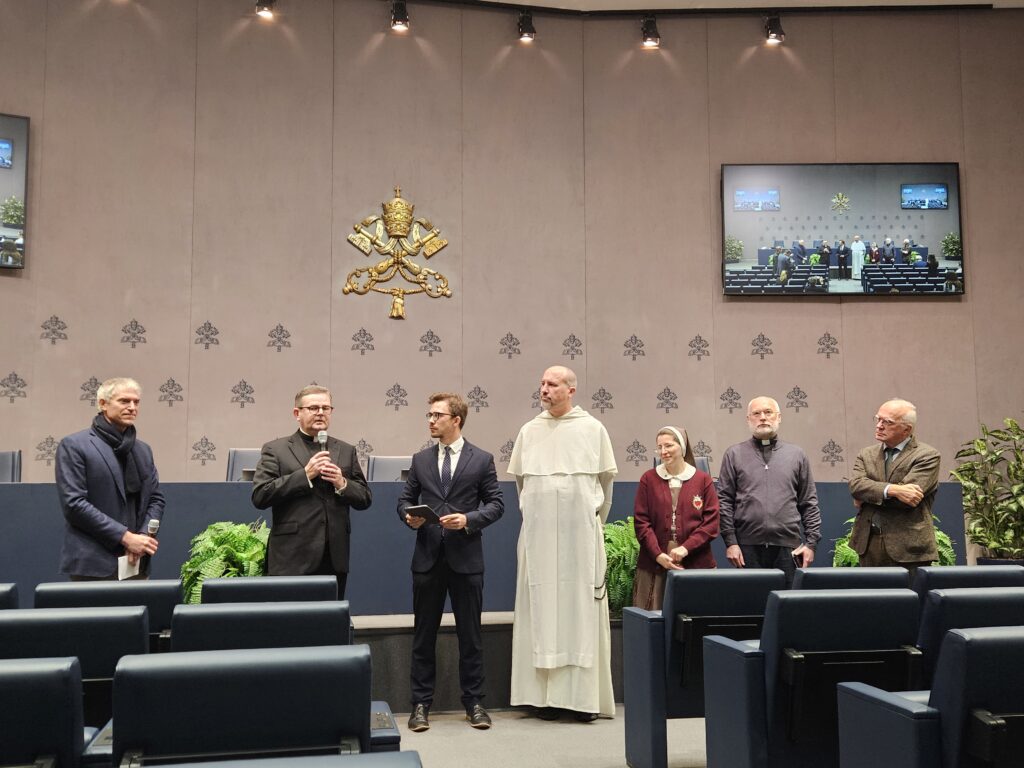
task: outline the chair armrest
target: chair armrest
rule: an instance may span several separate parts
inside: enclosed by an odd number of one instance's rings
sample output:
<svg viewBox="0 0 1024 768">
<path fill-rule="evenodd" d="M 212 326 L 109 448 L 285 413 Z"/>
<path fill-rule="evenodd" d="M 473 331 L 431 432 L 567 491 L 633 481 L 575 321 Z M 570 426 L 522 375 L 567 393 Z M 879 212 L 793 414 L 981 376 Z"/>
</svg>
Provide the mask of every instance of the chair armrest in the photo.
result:
<svg viewBox="0 0 1024 768">
<path fill-rule="evenodd" d="M 707 768 L 765 768 L 767 764 L 767 733 L 764 652 L 752 641 L 738 641 L 720 636 L 706 636 L 704 640 L 704 661 Z"/>
<path fill-rule="evenodd" d="M 659 611 L 650 611 L 627 606 L 623 611 L 623 699 L 625 706 L 625 750 L 627 764 L 635 768 L 664 768 L 667 761 L 666 684 L 665 637 L 663 614 Z"/>
<path fill-rule="evenodd" d="M 894 755 L 900 755 L 900 764 L 909 768 L 925 768 L 942 764 L 939 710 L 897 693 L 887 692 L 869 685 L 854 682 L 837 685 L 840 762 L 841 768 L 873 768 L 891 763 Z"/>
<path fill-rule="evenodd" d="M 373 700 L 370 704 L 371 717 L 370 722 L 370 752 L 396 752 L 400 750 L 401 735 L 398 726 L 388 703 L 381 700 Z"/>
</svg>

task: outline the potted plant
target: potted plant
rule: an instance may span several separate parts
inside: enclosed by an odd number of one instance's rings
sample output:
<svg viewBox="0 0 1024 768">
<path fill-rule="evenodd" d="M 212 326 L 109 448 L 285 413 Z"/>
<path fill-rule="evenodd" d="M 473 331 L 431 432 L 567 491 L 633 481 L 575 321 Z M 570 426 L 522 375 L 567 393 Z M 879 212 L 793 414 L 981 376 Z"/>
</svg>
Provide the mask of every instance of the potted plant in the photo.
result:
<svg viewBox="0 0 1024 768">
<path fill-rule="evenodd" d="M 1002 429 L 991 429 L 981 424 L 981 436 L 964 444 L 955 456 L 960 462 L 950 475 L 961 484 L 968 540 L 986 549 L 987 558 L 979 558 L 979 564 L 993 560 L 1004 563 L 1008 560 L 1024 564 L 1024 431 L 1014 419 L 1006 418 Z"/>
<path fill-rule="evenodd" d="M 615 618 L 620 618 L 622 609 L 632 604 L 634 578 L 639 550 L 639 543 L 636 537 L 633 517 L 629 515 L 626 519 L 605 524 L 603 532 L 607 559 L 606 580 L 610 615 Z"/>
<path fill-rule="evenodd" d="M 849 527 L 845 535 L 834 540 L 833 559 L 832 567 L 857 567 L 859 563 L 859 554 L 849 546 L 849 540 L 855 518 L 850 518 L 845 522 Z M 932 565 L 945 566 L 952 566 L 956 564 L 956 557 L 952 542 L 948 535 L 936 526 L 935 531 L 938 559 Z M 938 523 L 938 518 L 933 515 L 933 522 Z"/>
<path fill-rule="evenodd" d="M 736 263 L 742 260 L 743 254 L 743 242 L 730 235 L 726 235 L 724 243 L 724 263 Z"/>
<path fill-rule="evenodd" d="M 270 530 L 261 519 L 251 524 L 239 524 L 228 522 L 215 522 L 191 540 L 190 559 L 182 565 L 181 573 L 184 603 L 197 604 L 201 602 L 202 582 L 208 578 L 242 576 L 264 576 L 267 545 Z"/>
<path fill-rule="evenodd" d="M 959 234 L 953 232 L 949 232 L 940 241 L 941 250 L 944 257 L 949 260 L 962 260 L 962 243 Z"/>
<path fill-rule="evenodd" d="M 0 203 L 0 222 L 6 227 L 14 229 L 23 229 L 25 225 L 25 208 L 23 200 L 12 194 Z"/>
</svg>

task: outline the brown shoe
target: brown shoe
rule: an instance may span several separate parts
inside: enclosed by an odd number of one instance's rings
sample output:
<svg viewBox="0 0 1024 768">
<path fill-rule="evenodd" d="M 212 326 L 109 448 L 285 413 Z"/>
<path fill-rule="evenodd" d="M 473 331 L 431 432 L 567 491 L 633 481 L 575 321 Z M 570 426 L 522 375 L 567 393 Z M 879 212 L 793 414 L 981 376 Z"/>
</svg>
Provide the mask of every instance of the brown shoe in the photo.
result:
<svg viewBox="0 0 1024 768">
<path fill-rule="evenodd" d="M 429 705 L 423 704 L 415 704 L 408 722 L 409 729 L 414 732 L 420 732 L 430 729 L 429 718 Z"/>
<path fill-rule="evenodd" d="M 466 711 L 466 718 L 472 727 L 478 729 L 488 729 L 492 726 L 492 721 L 489 715 L 483 706 L 478 703 Z"/>
</svg>

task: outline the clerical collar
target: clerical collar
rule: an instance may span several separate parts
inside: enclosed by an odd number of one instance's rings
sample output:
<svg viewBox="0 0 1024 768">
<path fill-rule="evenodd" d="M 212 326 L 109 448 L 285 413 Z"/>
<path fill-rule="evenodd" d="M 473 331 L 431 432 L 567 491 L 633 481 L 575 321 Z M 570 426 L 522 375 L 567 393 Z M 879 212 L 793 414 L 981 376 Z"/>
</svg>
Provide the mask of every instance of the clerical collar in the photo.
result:
<svg viewBox="0 0 1024 768">
<path fill-rule="evenodd" d="M 318 442 L 315 437 L 307 434 L 300 428 L 298 430 L 301 437 L 305 442 L 314 444 Z"/>
<path fill-rule="evenodd" d="M 760 447 L 765 446 L 775 446 L 777 442 L 777 436 L 767 440 L 761 439 L 754 437 L 752 438 L 756 446 Z"/>
</svg>

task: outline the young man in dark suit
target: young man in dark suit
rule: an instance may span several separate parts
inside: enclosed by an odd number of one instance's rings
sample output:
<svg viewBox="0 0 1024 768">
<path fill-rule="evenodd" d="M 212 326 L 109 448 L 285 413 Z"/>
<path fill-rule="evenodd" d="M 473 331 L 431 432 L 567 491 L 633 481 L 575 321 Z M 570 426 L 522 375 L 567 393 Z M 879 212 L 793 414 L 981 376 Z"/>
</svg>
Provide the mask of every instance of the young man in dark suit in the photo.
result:
<svg viewBox="0 0 1024 768">
<path fill-rule="evenodd" d="M 488 729 L 492 721 L 480 702 L 483 697 L 483 657 L 481 625 L 484 562 L 481 530 L 501 518 L 504 508 L 492 455 L 466 441 L 461 434 L 469 411 L 465 402 L 458 394 L 436 393 L 429 398 L 428 426 L 437 444 L 414 454 L 408 477 L 397 506 L 398 515 L 408 527 L 417 532 L 412 562 L 414 623 L 411 675 L 412 705 L 409 727 L 413 732 L 428 730 L 436 670 L 436 637 L 447 595 L 451 598 L 460 655 L 459 672 L 466 717 L 473 728 Z M 421 504 L 429 507 L 439 519 L 435 520 L 409 514 L 408 507 Z"/>
<path fill-rule="evenodd" d="M 130 564 L 135 565 L 142 556 L 156 554 L 158 541 L 147 534 L 150 521 L 162 519 L 164 504 L 151 448 L 136 437 L 135 423 L 141 398 L 141 386 L 132 378 L 113 378 L 103 382 L 97 390 L 97 413 L 90 428 L 65 437 L 57 449 L 55 470 L 57 489 L 66 523 L 59 570 L 74 580 L 113 580 L 118 578 L 118 557 L 125 554 Z"/>
<path fill-rule="evenodd" d="M 370 506 L 371 494 L 359 464 L 355 448 L 348 443 L 326 435 L 333 409 L 330 392 L 326 387 L 311 385 L 299 391 L 295 397 L 293 415 L 299 425 L 296 433 L 264 444 L 254 477 L 252 502 L 259 509 L 272 508 L 273 521 L 268 546 L 268 575 L 335 575 L 338 585 L 338 599 L 344 599 L 349 566 L 350 532 L 350 509 L 363 510 Z M 324 432 L 326 450 L 318 441 L 319 432 Z"/>
</svg>

